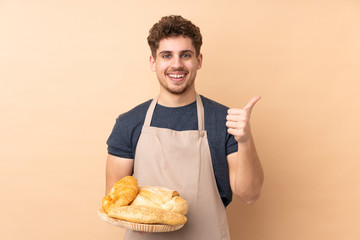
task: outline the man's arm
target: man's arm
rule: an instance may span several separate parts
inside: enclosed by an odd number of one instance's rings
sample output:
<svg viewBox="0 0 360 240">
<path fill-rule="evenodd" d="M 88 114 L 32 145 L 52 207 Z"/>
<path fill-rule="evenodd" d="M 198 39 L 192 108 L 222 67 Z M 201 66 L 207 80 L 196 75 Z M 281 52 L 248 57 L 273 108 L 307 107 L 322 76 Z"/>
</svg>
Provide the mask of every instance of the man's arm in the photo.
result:
<svg viewBox="0 0 360 240">
<path fill-rule="evenodd" d="M 257 155 L 254 144 L 250 142 L 246 143 L 238 143 L 238 152 L 228 155 L 227 160 L 229 168 L 230 185 L 233 192 L 242 200 L 248 204 L 252 204 L 258 199 L 260 195 L 260 191 L 263 184 L 264 177 L 262 167 Z"/>
<path fill-rule="evenodd" d="M 109 154 L 107 158 L 106 169 L 106 189 L 105 194 L 108 194 L 114 184 L 122 178 L 126 176 L 128 176 L 132 175 L 133 171 L 133 159 L 122 158 L 112 155 Z"/>
<path fill-rule="evenodd" d="M 229 170 L 230 185 L 233 192 L 241 199 L 248 204 L 252 204 L 259 198 L 264 179 L 264 176 L 262 166 L 257 154 L 250 127 L 250 117 L 251 111 L 256 102 L 261 99 L 259 97 L 253 97 L 250 101 L 243 109 L 229 109 L 227 119 L 228 132 L 233 135 L 238 143 L 238 153 L 233 153 L 228 155 L 227 159 Z"/>
</svg>

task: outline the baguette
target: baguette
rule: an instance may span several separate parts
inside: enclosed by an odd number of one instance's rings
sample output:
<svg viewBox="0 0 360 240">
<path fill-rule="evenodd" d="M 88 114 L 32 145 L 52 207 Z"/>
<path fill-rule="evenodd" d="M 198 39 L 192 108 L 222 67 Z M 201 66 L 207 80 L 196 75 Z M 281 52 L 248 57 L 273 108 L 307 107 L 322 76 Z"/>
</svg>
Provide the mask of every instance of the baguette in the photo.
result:
<svg viewBox="0 0 360 240">
<path fill-rule="evenodd" d="M 183 215 L 178 213 L 158 208 L 146 206 L 139 206 L 129 205 L 131 206 L 126 206 L 118 208 L 111 208 L 108 214 L 109 218 L 110 217 L 135 223 L 152 224 L 156 224 L 179 225 L 183 225 L 187 222 L 187 218 Z"/>
</svg>

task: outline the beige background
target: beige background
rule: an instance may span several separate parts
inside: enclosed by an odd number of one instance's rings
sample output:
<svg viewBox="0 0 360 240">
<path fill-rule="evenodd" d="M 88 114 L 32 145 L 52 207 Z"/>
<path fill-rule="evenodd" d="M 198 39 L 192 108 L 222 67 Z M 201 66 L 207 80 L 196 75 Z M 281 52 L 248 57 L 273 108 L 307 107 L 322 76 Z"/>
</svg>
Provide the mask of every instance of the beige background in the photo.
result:
<svg viewBox="0 0 360 240">
<path fill-rule="evenodd" d="M 253 132 L 266 177 L 261 199 L 253 206 L 247 206 L 235 199 L 228 208 L 232 239 L 257 240 L 360 239 L 360 130 L 359 78 L 360 74 L 360 2 L 356 0 L 292 1 L 282 0 L 180 1 L 91 1 L 1 0 L 0 5 L 0 109 L 1 113 L 0 138 L 1 195 L 0 206 L 0 239 L 121 239 L 122 230 L 102 222 L 95 214 L 104 193 L 106 142 L 117 115 L 156 95 L 158 90 L 157 78 L 148 68 L 149 50 L 146 41 L 148 30 L 162 15 L 181 14 L 201 27 L 204 40 L 203 50 L 204 64 L 198 75 L 197 88 L 200 93 L 231 107 L 243 107 L 254 94 L 264 97 L 254 108 L 252 119 Z"/>
</svg>

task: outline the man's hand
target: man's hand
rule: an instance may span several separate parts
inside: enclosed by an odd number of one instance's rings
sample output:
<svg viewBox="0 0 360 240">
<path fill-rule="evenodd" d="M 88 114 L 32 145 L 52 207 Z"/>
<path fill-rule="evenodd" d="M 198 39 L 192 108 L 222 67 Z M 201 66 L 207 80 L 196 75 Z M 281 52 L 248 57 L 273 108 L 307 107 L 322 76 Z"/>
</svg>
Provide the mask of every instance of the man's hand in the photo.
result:
<svg viewBox="0 0 360 240">
<path fill-rule="evenodd" d="M 251 138 L 250 122 L 250 118 L 251 112 L 254 106 L 261 98 L 260 96 L 254 96 L 248 103 L 245 107 L 241 109 L 233 108 L 229 109 L 228 112 L 226 125 L 228 128 L 228 133 L 233 135 L 235 138 L 237 142 L 244 142 L 249 139 L 250 136 Z"/>
</svg>

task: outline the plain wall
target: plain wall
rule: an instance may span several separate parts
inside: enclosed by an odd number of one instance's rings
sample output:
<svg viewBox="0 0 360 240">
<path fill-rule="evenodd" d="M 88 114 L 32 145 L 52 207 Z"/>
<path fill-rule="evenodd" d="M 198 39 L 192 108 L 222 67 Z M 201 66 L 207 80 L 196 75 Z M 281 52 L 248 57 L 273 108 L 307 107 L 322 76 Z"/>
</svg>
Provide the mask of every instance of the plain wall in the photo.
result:
<svg viewBox="0 0 360 240">
<path fill-rule="evenodd" d="M 255 205 L 248 206 L 235 199 L 227 209 L 232 239 L 257 240 L 360 239 L 360 126 L 359 78 L 360 74 L 360 2 L 356 0 L 304 1 L 267 0 L 193 1 L 90 1 L 2 0 L 0 4 L 0 143 L 1 193 L 0 208 L 0 239 L 110 239 L 121 239 L 123 230 L 102 222 L 96 214 L 104 194 L 105 177 L 106 141 L 119 114 L 158 94 L 157 77 L 150 71 L 148 63 L 150 52 L 146 40 L 149 28 L 164 15 L 180 14 L 191 20 L 201 28 L 204 40 L 203 49 L 204 61 L 196 82 L 198 92 L 230 107 L 243 107 L 253 95 L 261 95 L 262 99 L 253 110 L 251 124 L 259 155 L 265 171 L 265 182 L 261 197 Z"/>
</svg>

